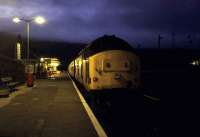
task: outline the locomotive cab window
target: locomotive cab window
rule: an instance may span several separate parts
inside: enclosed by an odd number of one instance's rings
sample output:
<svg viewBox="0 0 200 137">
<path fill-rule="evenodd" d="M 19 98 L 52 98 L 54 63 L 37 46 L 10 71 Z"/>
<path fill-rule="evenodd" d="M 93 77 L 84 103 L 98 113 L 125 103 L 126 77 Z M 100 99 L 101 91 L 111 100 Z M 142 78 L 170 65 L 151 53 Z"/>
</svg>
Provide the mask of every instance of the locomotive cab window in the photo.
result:
<svg viewBox="0 0 200 137">
<path fill-rule="evenodd" d="M 120 61 L 118 60 L 112 60 L 107 59 L 103 60 L 103 64 L 102 62 L 103 66 L 102 67 L 104 72 L 109 72 L 124 71 L 130 71 L 131 69 L 130 61 L 125 61 L 127 60 L 123 61 L 125 60 Z"/>
<path fill-rule="evenodd" d="M 131 69 L 131 65 L 130 61 L 124 61 L 124 68 L 123 69 L 127 71 L 130 71 Z"/>
<path fill-rule="evenodd" d="M 108 61 L 106 64 L 106 68 L 111 68 L 111 65 Z"/>
</svg>

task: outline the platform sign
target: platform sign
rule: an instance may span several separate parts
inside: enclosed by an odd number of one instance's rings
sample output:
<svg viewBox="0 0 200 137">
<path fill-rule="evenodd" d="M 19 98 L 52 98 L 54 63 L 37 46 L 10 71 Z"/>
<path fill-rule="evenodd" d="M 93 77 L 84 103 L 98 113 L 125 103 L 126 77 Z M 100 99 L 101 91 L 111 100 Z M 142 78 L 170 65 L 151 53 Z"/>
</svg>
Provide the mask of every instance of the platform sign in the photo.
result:
<svg viewBox="0 0 200 137">
<path fill-rule="evenodd" d="M 25 65 L 25 73 L 34 73 L 34 65 L 32 64 L 29 64 Z"/>
</svg>

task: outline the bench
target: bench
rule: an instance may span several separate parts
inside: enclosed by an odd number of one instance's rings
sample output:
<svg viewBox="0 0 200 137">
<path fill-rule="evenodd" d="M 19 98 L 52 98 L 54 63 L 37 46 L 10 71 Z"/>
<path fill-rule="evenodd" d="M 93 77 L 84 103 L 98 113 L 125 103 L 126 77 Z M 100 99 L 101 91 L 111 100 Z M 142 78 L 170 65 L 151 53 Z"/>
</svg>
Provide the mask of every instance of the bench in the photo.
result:
<svg viewBox="0 0 200 137">
<path fill-rule="evenodd" d="M 10 93 L 9 91 L 11 90 L 7 87 L 4 87 L 0 86 L 0 97 L 8 97 Z"/>
<path fill-rule="evenodd" d="M 13 91 L 15 88 L 19 83 L 20 82 L 14 82 L 12 77 L 2 77 L 1 80 L 1 82 L 4 87 L 7 87 L 11 90 L 9 91 Z"/>
<path fill-rule="evenodd" d="M 0 80 L 0 97 L 8 97 L 10 93 L 10 89 L 6 84 L 5 82 L 4 84 L 4 82 Z"/>
</svg>

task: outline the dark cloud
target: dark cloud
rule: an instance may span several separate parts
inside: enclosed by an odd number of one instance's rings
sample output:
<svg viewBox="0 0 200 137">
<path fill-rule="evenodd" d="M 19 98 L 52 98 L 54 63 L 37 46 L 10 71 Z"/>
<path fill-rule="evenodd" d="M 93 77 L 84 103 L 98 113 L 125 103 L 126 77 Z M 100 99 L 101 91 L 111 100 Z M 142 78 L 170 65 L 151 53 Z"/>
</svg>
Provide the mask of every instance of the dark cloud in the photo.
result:
<svg viewBox="0 0 200 137">
<path fill-rule="evenodd" d="M 115 34 L 131 42 L 138 42 L 142 43 L 145 41 L 154 41 L 159 33 L 166 35 L 176 31 L 177 34 L 184 35 L 188 33 L 200 33 L 200 28 L 199 26 L 200 22 L 199 11 L 200 3 L 198 0 L 89 0 L 85 1 L 81 0 L 13 0 L 8 1 L 0 2 L 0 31 L 8 31 L 25 33 L 23 25 L 17 25 L 9 22 L 13 16 L 19 16 L 29 18 L 39 15 L 46 17 L 48 23 L 41 27 L 34 24 L 32 24 L 31 36 L 36 38 L 53 39 L 57 40 L 87 42 L 103 34 Z"/>
</svg>

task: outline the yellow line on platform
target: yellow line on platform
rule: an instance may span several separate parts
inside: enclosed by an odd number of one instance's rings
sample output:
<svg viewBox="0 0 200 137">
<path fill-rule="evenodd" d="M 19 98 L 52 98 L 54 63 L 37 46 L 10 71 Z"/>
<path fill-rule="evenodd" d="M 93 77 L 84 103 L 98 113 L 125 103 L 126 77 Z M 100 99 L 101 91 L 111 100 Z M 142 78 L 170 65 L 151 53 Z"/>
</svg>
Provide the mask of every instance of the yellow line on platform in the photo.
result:
<svg viewBox="0 0 200 137">
<path fill-rule="evenodd" d="M 89 106 L 82 95 L 81 94 L 79 90 L 74 82 L 71 78 L 70 76 L 70 80 L 71 79 L 74 86 L 76 90 L 83 105 L 92 123 L 99 137 L 107 137 L 107 136 L 104 130 L 97 119 Z"/>
</svg>

